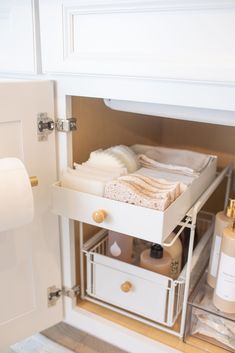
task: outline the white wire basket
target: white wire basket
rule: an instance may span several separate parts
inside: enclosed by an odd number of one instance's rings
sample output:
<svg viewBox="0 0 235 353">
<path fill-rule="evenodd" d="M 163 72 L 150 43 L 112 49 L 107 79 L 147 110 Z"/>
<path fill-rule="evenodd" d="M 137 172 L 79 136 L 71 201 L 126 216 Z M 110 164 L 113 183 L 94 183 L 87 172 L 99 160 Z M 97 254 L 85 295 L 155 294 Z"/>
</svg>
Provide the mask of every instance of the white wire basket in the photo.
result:
<svg viewBox="0 0 235 353">
<path fill-rule="evenodd" d="M 83 251 L 86 255 L 86 299 L 97 302 L 102 305 L 141 321 L 155 322 L 170 327 L 174 325 L 182 309 L 184 296 L 186 269 L 187 263 L 183 268 L 177 280 L 155 273 L 131 264 L 122 262 L 113 258 L 107 257 L 108 241 L 108 231 L 102 230 L 84 245 Z M 200 236 L 200 241 L 195 248 L 193 253 L 190 286 L 190 292 L 200 278 L 205 268 L 208 261 L 214 224 L 214 215 L 207 213 L 201 213 L 198 218 L 197 225 L 197 231 Z M 121 285 L 126 282 L 131 283 L 131 289 L 126 293 L 121 290 Z"/>
</svg>

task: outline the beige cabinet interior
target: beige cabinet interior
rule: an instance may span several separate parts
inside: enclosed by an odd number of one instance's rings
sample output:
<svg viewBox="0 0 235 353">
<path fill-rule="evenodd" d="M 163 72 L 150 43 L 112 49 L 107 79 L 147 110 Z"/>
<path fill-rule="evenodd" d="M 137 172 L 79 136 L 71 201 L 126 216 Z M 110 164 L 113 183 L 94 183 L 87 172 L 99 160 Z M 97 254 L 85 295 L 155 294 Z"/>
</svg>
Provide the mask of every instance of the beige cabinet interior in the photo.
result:
<svg viewBox="0 0 235 353">
<path fill-rule="evenodd" d="M 87 160 L 91 151 L 101 148 L 106 148 L 115 145 L 122 144 L 131 145 L 136 143 L 154 145 L 161 145 L 179 148 L 191 149 L 196 151 L 214 154 L 218 156 L 218 167 L 223 167 L 229 162 L 235 162 L 233 137 L 235 132 L 235 128 L 192 122 L 148 116 L 138 114 L 115 111 L 106 107 L 102 99 L 87 98 L 81 97 L 72 97 L 72 116 L 78 119 L 78 130 L 73 133 L 73 161 L 81 163 Z M 185 343 L 181 342 L 178 338 L 141 323 L 93 303 L 79 300 L 78 298 L 78 305 L 89 311 L 157 340 L 167 344 L 180 350 L 185 351 Z M 205 209 L 212 212 L 216 212 L 223 209 L 225 181 L 217 190 L 207 203 Z M 78 222 L 75 222 L 76 256 L 76 265 L 77 283 L 79 283 L 79 231 Z M 89 225 L 85 225 L 84 235 L 86 241 L 97 232 L 97 228 Z M 212 352 L 222 352 L 224 351 L 208 344 L 207 349 Z M 195 339 L 191 339 L 192 344 L 200 347 L 200 342 L 195 343 Z M 190 351 L 193 352 L 195 348 L 190 347 Z M 200 352 L 196 347 L 195 352 Z"/>
</svg>

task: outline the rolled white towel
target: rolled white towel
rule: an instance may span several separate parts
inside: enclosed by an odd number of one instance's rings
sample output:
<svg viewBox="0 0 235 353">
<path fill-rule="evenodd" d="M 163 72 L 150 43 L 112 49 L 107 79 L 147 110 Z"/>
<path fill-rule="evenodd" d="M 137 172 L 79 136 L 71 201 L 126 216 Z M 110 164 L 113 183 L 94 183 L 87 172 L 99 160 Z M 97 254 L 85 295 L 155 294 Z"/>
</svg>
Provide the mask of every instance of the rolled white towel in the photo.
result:
<svg viewBox="0 0 235 353">
<path fill-rule="evenodd" d="M 108 149 L 107 151 L 109 151 L 115 155 L 122 160 L 126 167 L 129 173 L 132 173 L 136 171 L 139 167 L 138 161 L 137 160 L 137 156 L 128 146 L 122 145 L 117 145 L 119 146 L 114 146 Z"/>
</svg>

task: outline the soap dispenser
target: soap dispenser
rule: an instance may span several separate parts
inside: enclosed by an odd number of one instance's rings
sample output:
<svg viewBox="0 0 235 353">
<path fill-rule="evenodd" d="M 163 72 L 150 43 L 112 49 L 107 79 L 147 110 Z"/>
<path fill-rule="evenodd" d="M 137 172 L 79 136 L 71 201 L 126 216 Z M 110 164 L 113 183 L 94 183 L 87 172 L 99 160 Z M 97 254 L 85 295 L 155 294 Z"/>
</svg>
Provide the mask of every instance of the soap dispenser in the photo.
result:
<svg viewBox="0 0 235 353">
<path fill-rule="evenodd" d="M 162 246 L 158 244 L 153 244 L 150 249 L 146 249 L 141 253 L 140 258 L 140 265 L 141 267 L 154 272 L 170 277 L 171 275 L 171 265 L 172 259 L 169 253 L 165 250 L 164 250 Z"/>
<path fill-rule="evenodd" d="M 208 271 L 207 281 L 209 285 L 213 288 L 215 287 L 218 264 L 220 253 L 220 252 L 223 230 L 227 227 L 233 224 L 233 218 L 235 214 L 235 199 L 230 199 L 226 211 L 221 211 L 216 214 L 215 225 L 211 251 L 209 264 Z"/>
</svg>

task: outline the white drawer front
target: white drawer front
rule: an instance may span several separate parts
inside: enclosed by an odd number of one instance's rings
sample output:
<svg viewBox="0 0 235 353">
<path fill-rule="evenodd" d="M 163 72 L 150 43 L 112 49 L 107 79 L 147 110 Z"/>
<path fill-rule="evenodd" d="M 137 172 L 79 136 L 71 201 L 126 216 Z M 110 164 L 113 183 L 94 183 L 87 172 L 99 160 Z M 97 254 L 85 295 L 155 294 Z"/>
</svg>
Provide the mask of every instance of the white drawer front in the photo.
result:
<svg viewBox="0 0 235 353">
<path fill-rule="evenodd" d="M 101 227 L 123 233 L 131 236 L 135 236 L 156 243 L 161 243 L 171 232 L 182 219 L 201 194 L 211 183 L 215 177 L 216 169 L 216 158 L 201 174 L 184 193 L 163 212 L 148 208 L 136 206 L 122 202 L 116 201 L 102 197 L 81 192 L 61 187 L 59 183 L 55 184 L 52 189 L 53 205 L 53 212 L 59 215 L 90 224 L 101 226 Z M 102 223 L 96 224 L 92 217 L 93 212 L 98 210 L 105 210 L 106 217 Z"/>
<path fill-rule="evenodd" d="M 166 278 L 165 285 L 161 286 L 158 284 L 142 277 L 137 276 L 127 272 L 123 272 L 113 268 L 104 266 L 101 264 L 95 264 L 93 270 L 94 282 L 93 293 L 87 293 L 99 299 L 106 301 L 112 304 L 128 310 L 158 322 L 165 322 L 167 319 L 167 304 L 168 292 L 167 285 L 169 281 Z M 128 282 L 132 285 L 128 292 L 124 292 L 121 288 L 122 285 Z"/>
</svg>

